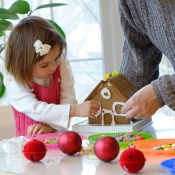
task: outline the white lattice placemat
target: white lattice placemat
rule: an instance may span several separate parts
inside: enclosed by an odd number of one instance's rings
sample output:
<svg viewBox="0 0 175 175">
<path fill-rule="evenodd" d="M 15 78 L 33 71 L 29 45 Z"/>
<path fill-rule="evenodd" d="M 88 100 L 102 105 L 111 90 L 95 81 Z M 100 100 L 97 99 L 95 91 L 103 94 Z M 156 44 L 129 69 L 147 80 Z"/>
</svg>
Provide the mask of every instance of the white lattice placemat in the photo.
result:
<svg viewBox="0 0 175 175">
<path fill-rule="evenodd" d="M 83 121 L 79 123 L 77 123 L 72 126 L 72 130 L 81 133 L 103 133 L 108 132 L 106 133 L 119 132 L 131 132 L 138 131 L 142 129 L 148 125 L 152 123 L 152 118 L 151 118 L 144 120 L 140 120 L 136 122 L 129 124 L 124 124 L 108 125 L 98 125 L 88 124 L 88 120 Z"/>
</svg>

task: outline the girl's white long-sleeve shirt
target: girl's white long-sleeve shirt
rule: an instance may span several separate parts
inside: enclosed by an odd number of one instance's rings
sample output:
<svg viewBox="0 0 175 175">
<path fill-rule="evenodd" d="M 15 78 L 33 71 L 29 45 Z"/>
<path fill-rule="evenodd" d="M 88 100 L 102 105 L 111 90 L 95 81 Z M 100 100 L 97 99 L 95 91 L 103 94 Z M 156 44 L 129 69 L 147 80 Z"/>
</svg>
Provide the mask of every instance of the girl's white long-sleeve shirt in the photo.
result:
<svg viewBox="0 0 175 175">
<path fill-rule="evenodd" d="M 37 121 L 46 123 L 58 130 L 68 127 L 69 121 L 70 105 L 72 104 L 76 104 L 77 102 L 75 95 L 74 84 L 74 80 L 71 69 L 69 61 L 66 59 L 61 59 L 59 62 L 60 73 L 61 77 L 60 96 L 60 104 L 49 104 L 45 102 L 39 101 L 37 99 L 35 95 L 34 93 L 33 95 L 33 90 L 26 86 L 20 86 L 16 81 L 12 75 L 6 74 L 4 77 L 4 84 L 6 88 L 7 97 L 10 103 L 14 108 L 20 112 L 21 112 L 33 119 Z M 40 85 L 48 84 L 44 80 L 39 82 Z"/>
</svg>

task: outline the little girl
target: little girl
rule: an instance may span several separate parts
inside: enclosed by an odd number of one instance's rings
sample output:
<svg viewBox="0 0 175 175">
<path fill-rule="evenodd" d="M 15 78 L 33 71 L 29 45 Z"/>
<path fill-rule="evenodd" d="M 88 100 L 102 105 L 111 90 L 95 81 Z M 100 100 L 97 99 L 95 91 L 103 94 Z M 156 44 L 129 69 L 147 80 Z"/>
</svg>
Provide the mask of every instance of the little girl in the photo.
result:
<svg viewBox="0 0 175 175">
<path fill-rule="evenodd" d="M 74 81 L 69 61 L 66 58 L 66 43 L 54 27 L 46 20 L 40 17 L 32 16 L 25 18 L 18 23 L 11 32 L 6 45 L 5 64 L 7 73 L 4 78 L 4 82 L 8 98 L 13 110 L 15 119 L 16 129 L 16 136 L 38 134 L 50 132 L 54 132 L 56 130 L 61 130 L 68 127 L 69 125 L 70 118 L 75 116 L 84 117 L 94 117 L 100 108 L 99 102 L 93 101 L 89 101 L 78 104 L 75 96 L 74 85 Z"/>
</svg>

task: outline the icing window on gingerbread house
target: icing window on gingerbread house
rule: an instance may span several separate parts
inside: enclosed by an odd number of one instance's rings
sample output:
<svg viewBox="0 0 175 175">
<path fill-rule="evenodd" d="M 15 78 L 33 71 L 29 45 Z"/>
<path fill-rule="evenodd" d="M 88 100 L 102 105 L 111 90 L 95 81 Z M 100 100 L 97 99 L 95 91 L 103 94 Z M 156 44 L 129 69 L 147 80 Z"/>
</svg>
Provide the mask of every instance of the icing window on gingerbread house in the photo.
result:
<svg viewBox="0 0 175 175">
<path fill-rule="evenodd" d="M 112 117 L 112 121 L 111 125 L 115 125 L 114 115 L 112 111 L 111 110 L 103 109 L 102 112 L 102 123 L 100 124 L 104 125 L 104 118 L 105 114 L 109 113 L 109 115 L 110 113 Z"/>
<path fill-rule="evenodd" d="M 101 95 L 104 99 L 110 99 L 111 97 L 111 93 L 109 89 L 108 88 L 104 88 L 103 90 L 102 88 Z"/>
<path fill-rule="evenodd" d="M 117 107 L 123 106 L 125 103 L 121 102 L 114 102 L 112 106 L 112 109 L 115 116 L 127 116 L 125 114 L 121 114 L 117 112 Z"/>
</svg>

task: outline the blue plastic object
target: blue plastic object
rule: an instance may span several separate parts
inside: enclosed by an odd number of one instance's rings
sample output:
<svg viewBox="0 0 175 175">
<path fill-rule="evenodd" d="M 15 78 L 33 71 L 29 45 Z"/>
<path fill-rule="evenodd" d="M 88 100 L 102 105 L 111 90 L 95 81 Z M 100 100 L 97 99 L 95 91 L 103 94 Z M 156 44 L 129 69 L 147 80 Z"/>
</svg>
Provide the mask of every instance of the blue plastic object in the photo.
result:
<svg viewBox="0 0 175 175">
<path fill-rule="evenodd" d="M 164 168 L 170 171 L 174 174 L 175 174 L 175 158 L 171 158 L 173 159 L 169 159 L 161 162 L 160 165 Z"/>
</svg>

